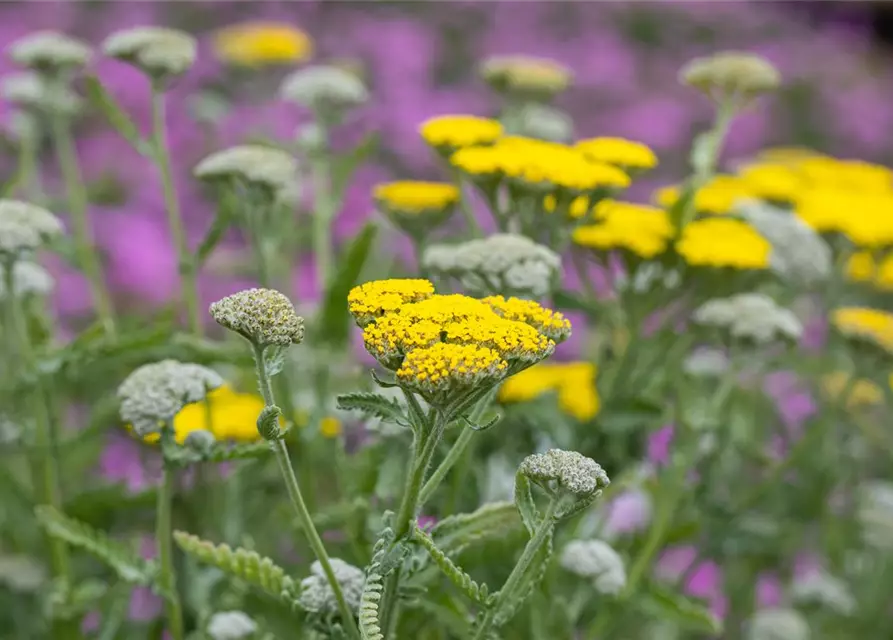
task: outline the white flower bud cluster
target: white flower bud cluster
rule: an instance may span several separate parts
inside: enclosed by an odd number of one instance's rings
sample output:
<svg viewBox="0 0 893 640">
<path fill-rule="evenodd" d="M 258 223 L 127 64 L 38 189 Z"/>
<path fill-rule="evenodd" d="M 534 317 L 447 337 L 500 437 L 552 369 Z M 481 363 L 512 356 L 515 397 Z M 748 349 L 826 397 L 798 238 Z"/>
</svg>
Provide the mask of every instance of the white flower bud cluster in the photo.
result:
<svg viewBox="0 0 893 640">
<path fill-rule="evenodd" d="M 558 449 L 551 449 L 545 453 L 530 455 L 522 461 L 519 471 L 530 479 L 540 483 L 556 482 L 564 489 L 578 496 L 588 496 L 608 486 L 610 481 L 606 473 L 597 462 L 575 451 L 566 451 Z"/>
<path fill-rule="evenodd" d="M 873 480 L 862 484 L 859 490 L 857 516 L 860 523 L 866 544 L 874 548 L 885 551 L 893 551 L 893 483 L 879 480 Z"/>
<path fill-rule="evenodd" d="M 750 53 L 730 51 L 693 59 L 681 69 L 679 76 L 682 83 L 698 88 L 718 102 L 728 98 L 749 98 L 775 90 L 781 84 L 781 78 L 777 69 L 766 59 Z"/>
<path fill-rule="evenodd" d="M 211 182 L 232 180 L 239 181 L 273 191 L 276 195 L 293 190 L 297 180 L 298 164 L 294 157 L 281 149 L 260 145 L 239 145 L 213 153 L 203 159 L 194 169 L 194 175 L 199 179 Z"/>
<path fill-rule="evenodd" d="M 207 628 L 208 635 L 214 640 L 241 640 L 251 637 L 257 629 L 257 625 L 248 615 L 241 611 L 227 611 L 214 613 L 210 619 Z"/>
<path fill-rule="evenodd" d="M 39 71 L 58 71 L 79 68 L 85 66 L 90 60 L 92 56 L 92 50 L 85 42 L 62 33 L 54 31 L 37 31 L 29 34 L 13 42 L 8 49 L 9 54 L 13 61 L 20 65 Z"/>
<path fill-rule="evenodd" d="M 38 73 L 28 71 L 8 75 L 3 78 L 0 87 L 0 95 L 5 100 L 27 111 L 31 110 L 47 113 L 55 113 L 70 116 L 78 112 L 83 101 L 67 86 L 51 86 L 49 82 Z"/>
<path fill-rule="evenodd" d="M 810 636 L 809 625 L 802 615 L 793 609 L 774 608 L 758 610 L 747 625 L 746 640 L 808 640 Z"/>
<path fill-rule="evenodd" d="M 204 429 L 198 429 L 188 433 L 184 441 L 184 446 L 197 453 L 206 453 L 214 446 L 216 439 L 212 432 Z"/>
<path fill-rule="evenodd" d="M 665 289 L 675 289 L 681 284 L 681 277 L 678 271 L 674 269 L 668 269 L 657 263 L 647 262 L 638 267 L 630 280 L 629 276 L 624 271 L 615 276 L 613 281 L 614 287 L 617 291 L 631 290 L 635 293 L 645 293 L 658 286 Z"/>
<path fill-rule="evenodd" d="M 165 360 L 141 366 L 131 373 L 119 387 L 117 395 L 120 400 L 120 414 L 122 419 L 131 425 L 137 435 L 141 437 L 160 431 L 162 425 L 173 420 L 174 416 L 185 406 L 204 399 L 208 391 L 221 386 L 225 382 L 216 372 L 200 365 L 184 363 L 173 360 Z"/>
<path fill-rule="evenodd" d="M 520 297 L 541 298 L 551 291 L 561 272 L 561 257 L 547 247 L 540 245 L 523 236 L 512 234 L 495 234 L 484 239 L 474 240 L 456 245 L 435 245 L 428 248 L 423 257 L 424 268 L 432 273 L 456 277 L 468 293 L 476 295 L 492 295 L 497 294 Z"/>
<path fill-rule="evenodd" d="M 143 26 L 115 32 L 105 40 L 102 46 L 105 55 L 130 63 L 151 77 L 157 79 L 162 79 L 183 74 L 193 65 L 197 54 L 197 43 L 194 37 L 180 30 L 153 26 Z"/>
<path fill-rule="evenodd" d="M 617 552 L 608 544 L 601 540 L 574 540 L 567 544 L 563 549 L 560 562 L 564 569 L 579 576 L 592 579 L 595 589 L 600 593 L 614 595 L 618 594 L 626 585 L 626 573 L 623 560 Z"/>
<path fill-rule="evenodd" d="M 758 343 L 768 343 L 777 337 L 793 339 L 797 339 L 802 335 L 803 325 L 792 311 L 779 306 L 768 296 L 758 293 L 744 293 L 725 298 L 719 298 L 708 301 L 696 309 L 692 318 L 698 324 L 728 329 L 732 336 L 738 338 L 750 339 Z"/>
<path fill-rule="evenodd" d="M 819 284 L 828 278 L 832 270 L 832 260 L 831 249 L 819 235 L 799 218 L 791 213 L 758 201 L 742 201 L 736 207 L 736 211 L 773 245 L 770 257 L 770 268 L 780 276 L 792 284 L 809 287 Z"/>
<path fill-rule="evenodd" d="M 718 377 L 725 373 L 728 369 L 730 363 L 727 355 L 724 350 L 706 347 L 697 349 L 688 356 L 683 363 L 683 370 L 690 375 L 694 377 Z"/>
<path fill-rule="evenodd" d="M 518 118 L 519 122 L 519 130 L 517 134 L 553 142 L 566 143 L 572 140 L 574 136 L 573 124 L 571 119 L 566 113 L 552 106 L 538 103 L 525 103 L 520 109 Z"/>
<path fill-rule="evenodd" d="M 6 199 L 0 199 L 0 260 L 16 260 L 33 252 L 44 244 L 62 233 L 63 229 L 62 224 L 56 216 L 41 207 L 22 201 Z"/>
<path fill-rule="evenodd" d="M 318 613 L 336 613 L 338 609 L 337 600 L 320 563 L 316 560 L 311 566 L 311 575 L 301 581 L 302 590 L 299 599 L 300 606 L 307 611 Z M 353 611 L 358 611 L 365 581 L 365 574 L 362 570 L 337 558 L 331 558 L 330 562 L 337 581 L 341 588 L 348 607 Z"/>
<path fill-rule="evenodd" d="M 329 65 L 318 65 L 300 69 L 287 76 L 280 87 L 280 98 L 293 102 L 314 110 L 343 109 L 361 105 L 368 100 L 368 92 L 360 77 L 343 68 Z"/>
<path fill-rule="evenodd" d="M 273 346 L 287 347 L 302 342 L 304 334 L 304 319 L 297 315 L 291 301 L 283 294 L 272 289 L 253 288 L 230 295 L 210 305 L 210 314 L 217 323 L 241 335 L 253 343 L 262 347 Z"/>
<path fill-rule="evenodd" d="M 16 260 L 13 267 L 13 295 L 17 297 L 36 296 L 46 296 L 53 292 L 55 281 L 46 269 L 35 262 Z M 0 299 L 5 299 L 8 294 L 6 287 L 6 267 L 0 264 Z"/>
<path fill-rule="evenodd" d="M 35 593 L 43 586 L 47 579 L 47 574 L 45 569 L 42 565 L 38 564 L 31 558 L 26 556 L 15 555 L 13 556 L 0 556 L 0 584 L 6 585 L 10 590 L 20 593 Z"/>
<path fill-rule="evenodd" d="M 845 582 L 823 570 L 815 570 L 795 579 L 789 592 L 794 603 L 815 604 L 823 608 L 844 616 L 852 615 L 857 607 L 856 601 L 849 587 Z"/>
</svg>

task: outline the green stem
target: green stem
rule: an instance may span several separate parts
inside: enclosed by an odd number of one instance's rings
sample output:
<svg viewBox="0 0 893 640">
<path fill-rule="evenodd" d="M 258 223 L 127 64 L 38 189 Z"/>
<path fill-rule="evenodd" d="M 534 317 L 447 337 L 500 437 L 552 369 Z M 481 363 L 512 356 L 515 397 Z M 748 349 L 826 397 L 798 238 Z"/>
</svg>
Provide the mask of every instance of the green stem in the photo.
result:
<svg viewBox="0 0 893 640">
<path fill-rule="evenodd" d="M 488 611 L 473 637 L 473 640 L 485 640 L 490 637 L 490 630 L 494 623 L 497 615 L 507 602 L 514 598 L 523 584 L 524 579 L 532 562 L 554 527 L 554 516 L 560 500 L 553 498 L 550 502 L 533 536 L 527 544 L 520 558 L 500 591 L 494 604 Z"/>
<path fill-rule="evenodd" d="M 173 560 L 172 525 L 172 508 L 174 488 L 174 471 L 166 460 L 163 465 L 162 480 L 157 497 L 156 532 L 156 542 L 158 546 L 159 578 L 159 583 L 164 593 L 167 622 L 168 628 L 174 640 L 184 640 L 185 636 L 182 607 L 176 585 L 176 575 Z M 173 427 L 169 424 L 162 433 L 162 439 L 170 441 L 173 437 Z"/>
<path fill-rule="evenodd" d="M 78 158 L 69 122 L 64 114 L 57 113 L 52 116 L 52 135 L 58 163 L 65 186 L 70 213 L 77 260 L 87 280 L 98 317 L 107 335 L 113 336 L 116 332 L 114 314 L 109 293 L 104 282 L 99 256 L 95 248 L 87 214 L 88 198 L 84 180 L 80 170 Z"/>
<path fill-rule="evenodd" d="M 34 443 L 35 455 L 32 476 L 36 480 L 34 490 L 41 504 L 50 505 L 57 509 L 62 510 L 62 497 L 59 479 L 59 468 L 58 451 L 55 445 L 57 441 L 56 426 L 52 419 L 47 401 L 49 397 L 42 383 L 38 382 L 37 386 L 29 396 L 35 420 L 35 434 Z M 36 365 L 34 352 L 20 300 L 14 294 L 14 261 L 6 261 L 4 275 L 6 292 L 5 299 L 9 324 L 8 331 L 17 348 L 20 364 L 29 373 L 34 371 Z M 71 574 L 70 561 L 67 544 L 51 535 L 49 541 L 53 573 L 70 585 Z"/>
<path fill-rule="evenodd" d="M 159 172 L 170 230 L 177 252 L 181 282 L 190 330 L 196 337 L 204 334 L 197 285 L 197 271 L 190 253 L 173 179 L 166 132 L 166 107 L 164 91 L 153 83 L 151 98 L 152 114 L 152 131 L 151 146 L 154 160 Z"/>
<path fill-rule="evenodd" d="M 342 619 L 342 623 L 347 629 L 350 636 L 356 640 L 360 640 L 361 636 L 354 615 L 346 601 L 341 587 L 332 568 L 330 560 L 323 543 L 312 521 L 291 463 L 286 445 L 282 439 L 270 440 L 269 445 L 277 460 L 291 503 L 294 508 L 309 543 L 334 593 Z M 275 406 L 275 400 L 271 383 L 266 371 L 264 350 L 255 344 L 254 351 L 259 387 L 266 406 Z"/>
<path fill-rule="evenodd" d="M 312 220 L 312 235 L 313 247 L 319 292 L 321 298 L 324 294 L 327 288 L 333 261 L 333 253 L 331 231 L 332 222 L 335 215 L 331 176 L 331 168 L 326 158 L 326 152 L 322 152 L 311 161 L 311 176 L 314 192 L 314 208 Z M 328 149 L 328 132 L 322 124 L 320 126 L 324 136 L 323 148 Z"/>
</svg>

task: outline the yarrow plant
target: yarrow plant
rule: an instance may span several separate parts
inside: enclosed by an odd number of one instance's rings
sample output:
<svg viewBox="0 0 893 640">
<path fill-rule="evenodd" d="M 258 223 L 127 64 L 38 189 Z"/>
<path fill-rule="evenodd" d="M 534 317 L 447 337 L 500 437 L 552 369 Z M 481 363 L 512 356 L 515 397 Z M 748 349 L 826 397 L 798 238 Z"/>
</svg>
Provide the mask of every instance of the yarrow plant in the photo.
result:
<svg viewBox="0 0 893 640">
<path fill-rule="evenodd" d="M 624 74 L 607 33 L 594 34 L 595 58 L 614 64 L 594 90 L 587 65 L 510 52 L 460 67 L 445 58 L 430 80 L 442 102 L 426 104 L 423 93 L 390 90 L 392 76 L 418 83 L 430 64 L 415 42 L 418 20 L 383 19 L 373 38 L 404 53 L 403 65 L 391 70 L 372 54 L 368 68 L 340 53 L 374 53 L 352 29 L 356 7 L 340 7 L 335 18 L 356 51 L 328 37 L 318 49 L 335 55 L 308 63 L 317 48 L 303 25 L 254 20 L 207 30 L 208 38 L 157 23 L 108 33 L 100 46 L 54 30 L 24 35 L 6 48 L 15 69 L 0 81 L 3 97 L 16 111 L 0 168 L 13 170 L 0 189 L 0 354 L 0 485 L 0 628 L 15 638 L 305 638 L 312 640 L 619 638 L 885 638 L 889 636 L 893 440 L 883 422 L 893 404 L 893 266 L 893 169 L 802 148 L 769 149 L 749 156 L 728 145 L 743 114 L 759 122 L 784 79 L 775 67 L 756 53 L 720 52 L 687 63 L 666 108 L 691 96 L 713 120 L 693 138 L 686 168 L 640 112 L 622 113 L 628 88 L 601 92 Z M 138 253 L 145 251 L 168 304 L 121 293 L 120 283 L 139 276 Z M 119 149 L 97 177 L 94 141 L 107 139 L 135 150 L 137 179 L 118 177 Z M 441 86 L 471 75 L 489 101 L 448 99 Z M 652 33 L 635 9 L 609 9 L 619 29 Z M 580 99 L 615 110 L 614 123 L 578 118 Z M 130 204 L 156 209 L 166 225 L 130 216 Z M 668 118 L 667 140 L 702 124 Z M 425 9 L 462 22 L 468 14 L 445 5 Z M 119 86 L 115 64 L 148 92 Z M 377 236 L 388 225 L 404 236 L 393 246 Z M 408 130 L 416 157 L 391 137 Z M 673 28 L 650 34 L 657 52 Z M 424 32 L 434 51 L 453 50 Z M 459 102 L 493 110 L 454 111 Z M 160 193 L 141 175 L 155 171 Z"/>
</svg>

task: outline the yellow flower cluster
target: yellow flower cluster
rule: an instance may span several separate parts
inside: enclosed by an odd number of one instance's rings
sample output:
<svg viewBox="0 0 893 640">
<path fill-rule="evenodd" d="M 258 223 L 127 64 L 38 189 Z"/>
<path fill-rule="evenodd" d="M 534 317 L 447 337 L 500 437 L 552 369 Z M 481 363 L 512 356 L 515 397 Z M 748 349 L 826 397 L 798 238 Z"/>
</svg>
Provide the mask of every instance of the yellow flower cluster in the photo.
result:
<svg viewBox="0 0 893 640">
<path fill-rule="evenodd" d="M 893 314 L 877 309 L 861 307 L 843 307 L 835 310 L 831 316 L 832 324 L 845 336 L 867 340 L 876 344 L 889 353 L 893 354 Z"/>
<path fill-rule="evenodd" d="M 349 312 L 356 320 L 359 326 L 363 327 L 377 318 L 396 311 L 406 304 L 420 301 L 430 297 L 434 294 L 434 287 L 430 281 L 423 279 L 391 279 L 369 282 L 354 288 L 350 291 L 347 299 Z"/>
<path fill-rule="evenodd" d="M 753 190 L 748 187 L 741 178 L 729 175 L 717 175 L 695 192 L 694 201 L 695 209 L 698 213 L 720 215 L 729 213 L 737 202 L 744 199 L 757 197 Z M 669 208 L 675 205 L 681 195 L 681 188 L 677 186 L 669 186 L 657 190 L 654 195 L 654 200 L 660 207 Z"/>
<path fill-rule="evenodd" d="M 224 28 L 216 33 L 214 40 L 214 47 L 216 54 L 220 59 L 233 64 L 245 66 L 257 66 L 300 62 L 312 56 L 313 42 L 306 33 L 288 24 L 269 22 L 250 22 Z"/>
<path fill-rule="evenodd" d="M 666 250 L 675 233 L 674 227 L 665 211 L 654 207 L 612 200 L 603 200 L 597 204 L 594 212 L 597 224 L 582 226 L 574 230 L 572 237 L 574 243 L 581 246 L 598 250 L 623 249 L 647 259 L 653 258 Z"/>
<path fill-rule="evenodd" d="M 883 390 L 872 381 L 865 379 L 858 379 L 851 383 L 849 373 L 839 371 L 824 376 L 821 381 L 822 390 L 827 397 L 834 401 L 843 401 L 842 395 L 846 390 L 847 396 L 847 409 L 853 409 L 880 404 L 883 399 Z"/>
<path fill-rule="evenodd" d="M 503 132 L 502 126 L 497 120 L 468 115 L 445 115 L 432 118 L 424 122 L 420 127 L 420 134 L 427 144 L 442 151 L 449 152 L 471 146 L 491 144 L 501 137 Z"/>
<path fill-rule="evenodd" d="M 567 214 L 570 219 L 577 220 L 584 218 L 588 215 L 591 209 L 590 201 L 587 196 L 578 196 L 571 201 L 568 209 Z M 557 200 L 554 195 L 546 195 L 543 201 L 543 207 L 546 212 L 553 213 L 557 210 Z"/>
<path fill-rule="evenodd" d="M 876 260 L 870 251 L 860 251 L 851 256 L 847 265 L 847 276 L 852 281 L 869 283 L 879 289 L 888 291 L 893 290 L 893 253 Z"/>
<path fill-rule="evenodd" d="M 498 296 L 481 300 L 462 295 L 438 295 L 429 293 L 434 287 L 422 287 L 418 281 L 386 281 L 366 283 L 350 293 L 350 309 L 362 327 L 365 347 L 383 366 L 396 371 L 401 382 L 423 394 L 427 399 L 443 399 L 448 390 L 459 393 L 478 385 L 492 384 L 551 355 L 557 343 L 570 334 L 570 324 L 561 314 L 544 308 L 533 302 Z M 404 303 L 398 303 L 399 292 L 403 292 Z"/>
<path fill-rule="evenodd" d="M 742 221 L 728 218 L 706 218 L 687 224 L 676 244 L 676 250 L 688 264 L 695 266 L 728 267 L 739 269 L 768 269 L 771 250 L 771 244 L 751 227 Z"/>
<path fill-rule="evenodd" d="M 416 181 L 398 181 L 376 185 L 373 194 L 379 205 L 393 211 L 404 213 L 408 215 L 420 215 L 432 211 L 441 211 L 452 206 L 458 201 L 459 193 L 457 186 L 447 183 Z"/>
<path fill-rule="evenodd" d="M 886 192 L 859 192 L 842 189 L 820 188 L 812 191 L 799 199 L 796 210 L 797 215 L 818 232 L 841 232 L 859 247 L 873 247 L 893 245 L 893 190 Z"/>
<path fill-rule="evenodd" d="M 617 137 L 596 137 L 579 141 L 574 145 L 582 154 L 591 160 L 616 166 L 627 171 L 634 170 L 643 170 L 650 169 L 656 166 L 658 162 L 657 157 L 653 150 L 643 143 Z"/>
<path fill-rule="evenodd" d="M 591 420 L 600 410 L 600 400 L 595 383 L 597 371 L 596 365 L 588 362 L 574 362 L 572 363 L 545 363 L 537 365 L 507 380 L 500 389 L 499 398 L 503 403 L 520 403 L 530 401 L 550 392 L 557 393 L 558 404 L 562 411 L 580 421 Z"/>
</svg>

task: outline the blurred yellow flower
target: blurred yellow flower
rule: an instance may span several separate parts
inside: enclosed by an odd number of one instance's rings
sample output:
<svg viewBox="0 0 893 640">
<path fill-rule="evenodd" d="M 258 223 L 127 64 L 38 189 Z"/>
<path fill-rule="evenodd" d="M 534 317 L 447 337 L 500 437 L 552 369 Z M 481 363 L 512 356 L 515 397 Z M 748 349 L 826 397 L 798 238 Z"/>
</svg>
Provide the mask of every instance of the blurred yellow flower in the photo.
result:
<svg viewBox="0 0 893 640">
<path fill-rule="evenodd" d="M 795 169 L 780 163 L 761 163 L 747 166 L 741 169 L 738 174 L 745 190 L 750 191 L 753 197 L 780 203 L 792 203 L 802 194 L 808 185 Z"/>
<path fill-rule="evenodd" d="M 798 199 L 795 213 L 805 222 L 820 233 L 842 233 L 859 247 L 879 247 L 893 244 L 893 193 L 859 192 L 837 188 L 820 188 L 810 191 Z"/>
<path fill-rule="evenodd" d="M 590 210 L 590 202 L 588 197 L 584 196 L 578 196 L 571 201 L 568 211 L 568 216 L 572 219 L 578 219 L 586 217 Z M 555 195 L 546 195 L 543 201 L 543 207 L 546 212 L 552 213 L 556 210 L 557 202 Z"/>
<path fill-rule="evenodd" d="M 757 197 L 753 189 L 743 180 L 739 176 L 723 175 L 718 175 L 696 192 L 694 202 L 696 211 L 700 213 L 720 215 L 729 213 L 738 201 Z M 677 202 L 681 194 L 681 189 L 677 186 L 669 186 L 657 190 L 654 195 L 654 202 L 663 208 L 670 208 Z"/>
<path fill-rule="evenodd" d="M 613 165 L 626 170 L 641 170 L 650 169 L 656 166 L 658 162 L 656 155 L 652 149 L 643 143 L 617 137 L 597 137 L 578 141 L 575 146 L 585 156 L 591 160 Z"/>
<path fill-rule="evenodd" d="M 870 251 L 860 251 L 851 256 L 847 264 L 847 276 L 852 281 L 869 283 L 881 290 L 893 290 L 893 252 L 877 260 Z"/>
<path fill-rule="evenodd" d="M 707 218 L 692 222 L 683 229 L 681 237 L 676 244 L 677 252 L 692 266 L 727 267 L 738 269 L 768 269 L 771 244 L 747 224 L 739 220 L 726 218 Z"/>
<path fill-rule="evenodd" d="M 247 22 L 226 27 L 216 33 L 214 39 L 214 48 L 217 56 L 222 60 L 236 65 L 247 66 L 259 66 L 301 62 L 312 56 L 313 42 L 305 32 L 289 24 L 272 22 Z"/>
<path fill-rule="evenodd" d="M 893 353 L 893 314 L 882 310 L 864 307 L 844 307 L 834 310 L 831 316 L 832 323 L 840 333 L 848 337 L 863 339 L 874 343 L 889 353 Z"/>
<path fill-rule="evenodd" d="M 611 200 L 603 200 L 597 204 L 594 210 L 596 224 L 583 226 L 574 230 L 572 238 L 576 245 L 599 250 L 626 249 L 646 259 L 652 258 L 665 251 L 674 235 L 675 230 L 667 214 L 664 210 L 649 206 Z"/>
<path fill-rule="evenodd" d="M 596 416 L 600 408 L 600 400 L 596 386 L 597 367 L 591 362 L 573 362 L 571 363 L 551 363 L 539 364 L 526 370 L 507 380 L 500 389 L 499 400 L 505 403 L 520 403 L 530 401 L 552 391 L 557 394 L 558 404 L 562 411 L 580 421 L 586 421 Z"/>
<path fill-rule="evenodd" d="M 850 382 L 850 374 L 842 371 L 837 371 L 823 377 L 821 381 L 822 390 L 827 397 L 834 401 L 840 401 L 844 399 L 840 396 L 846 391 L 847 399 L 847 408 L 851 409 L 880 404 L 883 399 L 883 390 L 872 381 L 865 379 L 860 379 Z"/>
<path fill-rule="evenodd" d="M 761 162 L 786 165 L 789 166 L 796 165 L 807 158 L 826 157 L 813 150 L 803 147 L 771 147 L 762 151 L 757 155 L 757 159 Z"/>
<path fill-rule="evenodd" d="M 809 182 L 816 187 L 847 190 L 864 193 L 890 194 L 893 189 L 893 170 L 883 166 L 856 160 L 841 160 L 825 156 L 816 156 L 804 158 L 794 165 L 799 173 Z"/>
<path fill-rule="evenodd" d="M 388 209 L 411 215 L 420 215 L 429 211 L 440 211 L 455 204 L 459 198 L 459 191 L 457 187 L 451 184 L 445 183 L 416 181 L 397 181 L 376 185 L 373 194 L 376 201 L 382 206 Z"/>
<path fill-rule="evenodd" d="M 420 135 L 428 144 L 437 149 L 449 152 L 466 147 L 490 144 L 494 142 L 502 135 L 503 129 L 501 124 L 493 119 L 467 115 L 443 115 L 426 120 L 419 128 Z"/>
<path fill-rule="evenodd" d="M 325 416 L 320 422 L 320 433 L 326 438 L 337 438 L 343 433 L 343 426 L 340 420 L 333 416 Z"/>
</svg>

